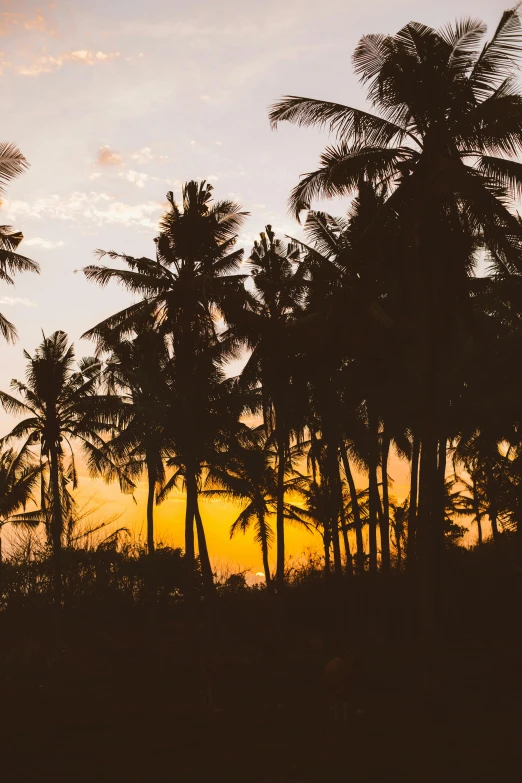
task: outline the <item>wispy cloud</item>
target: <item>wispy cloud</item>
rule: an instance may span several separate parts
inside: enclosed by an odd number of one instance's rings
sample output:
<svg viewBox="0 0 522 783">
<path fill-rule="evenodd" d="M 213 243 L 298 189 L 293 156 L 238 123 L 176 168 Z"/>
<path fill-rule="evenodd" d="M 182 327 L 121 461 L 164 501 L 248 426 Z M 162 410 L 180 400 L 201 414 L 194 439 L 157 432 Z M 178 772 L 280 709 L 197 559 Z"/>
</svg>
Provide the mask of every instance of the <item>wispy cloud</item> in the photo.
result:
<svg viewBox="0 0 522 783">
<path fill-rule="evenodd" d="M 22 217 L 36 220 L 51 219 L 88 224 L 107 225 L 138 226 L 157 231 L 158 221 L 167 204 L 156 201 L 148 201 L 143 203 L 131 204 L 123 202 L 104 192 L 76 192 L 65 198 L 55 195 L 36 199 L 32 202 L 17 200 L 4 202 L 3 209 L 8 219 L 14 222 Z"/>
<path fill-rule="evenodd" d="M 16 306 L 21 305 L 27 307 L 36 307 L 36 304 L 26 297 L 16 297 L 2 296 L 0 299 L 0 305 Z"/>
<path fill-rule="evenodd" d="M 40 7 L 35 9 L 30 7 L 35 5 L 27 0 L 3 0 L 2 4 L 7 10 L 0 11 L 0 36 L 4 37 L 9 36 L 26 33 L 31 31 L 43 34 L 54 35 L 56 31 L 54 20 L 49 13 L 54 4 L 49 4 L 44 13 Z"/>
<path fill-rule="evenodd" d="M 47 250 L 55 249 L 64 246 L 64 242 L 60 240 L 56 241 L 51 240 L 47 240 L 40 237 L 33 237 L 24 241 L 24 245 L 30 247 L 35 247 Z"/>
<path fill-rule="evenodd" d="M 150 147 L 144 147 L 130 154 L 130 159 L 141 165 L 144 165 L 156 161 L 164 161 L 168 159 L 168 156 L 155 153 L 153 151 Z"/>
<path fill-rule="evenodd" d="M 152 177 L 146 173 L 136 171 L 131 169 L 127 171 L 120 172 L 119 176 L 129 182 L 135 185 L 140 188 L 143 188 L 146 182 L 157 179 L 156 177 Z"/>
<path fill-rule="evenodd" d="M 20 74 L 26 76 L 37 76 L 43 73 L 50 73 L 60 69 L 64 64 L 69 62 L 82 64 L 91 66 L 109 61 L 114 60 L 120 57 L 120 52 L 111 52 L 107 53 L 102 51 L 84 50 L 73 50 L 75 51 L 65 52 L 57 56 L 45 55 L 36 59 L 32 65 L 28 66 L 17 66 L 10 63 L 4 63 L 4 67 L 8 67 L 12 68 Z"/>
</svg>

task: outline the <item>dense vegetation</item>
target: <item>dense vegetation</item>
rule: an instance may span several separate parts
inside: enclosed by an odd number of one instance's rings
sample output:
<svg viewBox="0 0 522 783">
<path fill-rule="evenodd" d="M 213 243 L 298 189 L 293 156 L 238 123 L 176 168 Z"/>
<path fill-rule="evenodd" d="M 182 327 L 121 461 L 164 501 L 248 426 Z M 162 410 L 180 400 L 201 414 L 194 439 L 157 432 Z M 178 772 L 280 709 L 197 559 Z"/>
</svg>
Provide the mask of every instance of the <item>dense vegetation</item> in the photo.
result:
<svg viewBox="0 0 522 783">
<path fill-rule="evenodd" d="M 88 331 L 96 345 L 95 357 L 75 363 L 73 348 L 62 331 L 45 338 L 33 356 L 27 355 L 27 378 L 0 395 L 5 410 L 24 417 L 4 439 L 2 522 L 43 527 L 54 562 L 56 602 L 62 601 L 61 559 L 75 515 L 75 448 L 83 449 L 91 474 L 120 482 L 122 490 L 131 493 L 142 475 L 148 482 L 147 551 L 154 558 L 154 509 L 176 485 L 186 491 L 184 558 L 189 591 L 198 570 L 207 594 L 213 591 L 214 579 L 199 504 L 201 495 L 232 498 L 242 505 L 231 534 L 253 527 L 261 549 L 267 588 L 272 588 L 268 550 L 276 548 L 275 586 L 281 593 L 285 580 L 285 523 L 318 528 L 324 542 L 324 571 L 339 581 L 344 574 L 415 572 L 424 595 L 428 624 L 446 552 L 462 532 L 458 517 L 472 517 L 482 545 L 486 518 L 495 542 L 504 534 L 521 541 L 522 440 L 518 362 L 522 308 L 522 225 L 515 208 L 522 186 L 522 101 L 514 76 L 522 45 L 522 31 L 517 8 L 504 13 L 492 39 L 482 47 L 484 24 L 470 19 L 438 31 L 412 22 L 394 36 L 370 35 L 361 39 L 352 59 L 376 114 L 309 98 L 284 97 L 270 109 L 271 123 L 328 126 L 339 141 L 324 152 L 319 169 L 304 176 L 289 197 L 297 218 L 305 212 L 306 242 L 279 239 L 267 225 L 245 265 L 236 237 L 247 215 L 234 201 L 213 201 L 211 185 L 192 181 L 184 185 L 181 205 L 168 193 L 170 208 L 161 221 L 153 259 L 98 250 L 99 259 L 120 262 L 117 267 L 101 263 L 85 268 L 86 279 L 103 286 L 116 280 L 132 294 L 135 302 Z M 39 270 L 16 252 L 22 235 L 2 228 L 2 278 L 10 283 L 12 271 Z M 411 463 L 410 497 L 399 502 L 390 494 L 388 464 L 392 455 Z M 313 199 L 343 195 L 351 198 L 348 213 L 342 219 L 311 209 Z M 3 145 L 2 181 L 20 173 L 26 163 L 15 147 Z M 227 362 L 244 354 L 248 359 L 239 377 L 227 377 Z M 37 511 L 23 510 L 39 484 Z M 3 319 L 4 336 L 14 338 L 14 328 Z M 262 423 L 249 427 L 254 414 Z"/>
<path fill-rule="evenodd" d="M 237 235 L 248 215 L 233 201 L 214 201 L 211 185 L 193 181 L 185 184 L 179 205 L 170 192 L 151 259 L 98 250 L 98 262 L 83 271 L 92 284 L 119 283 L 134 302 L 90 329 L 94 356 L 77 361 L 67 335 L 57 330 L 28 355 L 26 378 L 0 393 L 0 404 L 19 420 L 0 442 L 0 534 L 8 524 L 10 543 L 0 553 L 0 683 L 3 699 L 3 770 L 16 761 L 16 780 L 41 778 L 42 756 L 55 780 L 168 780 L 176 770 L 186 780 L 243 780 L 254 759 L 251 781 L 322 782 L 350 769 L 354 780 L 513 780 L 510 756 L 518 742 L 520 600 L 522 555 L 522 222 L 516 208 L 522 189 L 522 97 L 515 74 L 522 52 L 522 25 L 517 8 L 505 12 L 492 38 L 484 45 L 485 25 L 471 18 L 438 31 L 412 22 L 395 35 L 365 35 L 352 59 L 374 112 L 289 95 L 270 108 L 270 121 L 327 127 L 335 137 L 316 170 L 302 177 L 290 196 L 290 209 L 303 223 L 305 240 L 278 237 L 268 225 L 245 260 Z M 232 499 L 239 508 L 230 535 L 254 531 L 267 584 L 249 588 L 242 574 L 215 575 L 200 506 L 205 497 Z M 132 543 L 122 526 L 76 501 L 79 452 L 92 473 L 132 494 L 141 479 L 148 485 L 146 547 Z M 319 673 L 333 654 L 351 668 L 350 714 L 341 728 L 327 720 Z M 155 541 L 154 511 L 175 487 L 185 491 L 185 540 L 174 550 Z M 319 531 L 324 551 L 296 569 L 284 557 L 288 523 Z M 18 252 L 22 234 L 0 227 L 0 281 L 39 267 Z M 0 186 L 23 171 L 27 162 L 13 145 L 0 146 Z M 396 499 L 388 469 L 392 459 L 409 464 L 410 493 Z M 341 218 L 312 209 L 315 200 L 347 196 L 349 209 Z M 465 519 L 475 533 L 474 546 L 462 546 Z M 0 315 L 0 332 L 14 341 L 15 327 Z M 239 376 L 230 378 L 230 361 L 244 358 Z M 131 744 L 139 721 L 144 751 Z"/>
<path fill-rule="evenodd" d="M 485 25 L 471 18 L 438 31 L 412 22 L 394 35 L 367 35 L 357 47 L 352 60 L 375 113 L 289 95 L 270 108 L 270 122 L 327 127 L 337 140 L 323 152 L 319 168 L 303 177 L 290 195 L 290 209 L 304 224 L 305 240 L 279 237 L 266 225 L 247 260 L 236 244 L 247 213 L 234 201 L 215 201 L 210 184 L 186 182 L 179 205 L 170 192 L 151 259 L 103 250 L 83 273 L 94 285 L 121 284 L 134 302 L 90 329 L 94 356 L 77 361 L 67 335 L 57 330 L 29 356 L 25 380 L 0 393 L 0 404 L 19 420 L 0 443 L 0 530 L 10 524 L 12 541 L 0 564 L 0 628 L 11 641 L 0 649 L 1 683 L 34 676 L 42 689 L 67 680 L 72 693 L 105 692 L 104 709 L 123 704 L 115 722 L 134 714 L 147 725 L 146 743 L 160 747 L 148 716 L 164 714 L 157 692 L 165 690 L 175 711 L 156 731 L 172 726 L 183 740 L 202 730 L 193 705 L 233 715 L 208 742 L 235 781 L 223 749 L 231 733 L 238 736 L 237 759 L 278 759 L 280 776 L 256 773 L 251 780 L 308 780 L 303 758 L 311 752 L 310 779 L 320 781 L 351 764 L 358 780 L 412 779 L 453 779 L 434 757 L 445 741 L 443 728 L 424 731 L 419 715 L 448 719 L 468 748 L 507 746 L 517 720 L 506 720 L 505 693 L 518 687 L 510 646 L 518 633 L 522 558 L 522 222 L 516 208 L 522 189 L 522 97 L 515 74 L 522 52 L 522 25 L 517 8 L 505 12 L 492 38 L 484 45 Z M 230 535 L 254 530 L 267 585 L 248 588 L 242 575 L 216 578 L 199 503 L 205 497 L 232 499 L 239 507 Z M 91 473 L 132 493 L 143 478 L 148 486 L 146 548 L 130 543 L 125 530 L 78 507 L 76 458 L 81 450 Z M 323 720 L 315 673 L 331 655 L 352 651 L 359 678 L 353 705 L 369 710 L 368 724 L 350 723 L 355 745 L 349 762 L 340 738 Z M 153 512 L 175 487 L 185 490 L 185 537 L 178 550 L 157 545 Z M 285 528 L 289 523 L 320 531 L 323 555 L 291 570 L 285 557 Z M 39 269 L 17 251 L 22 234 L 0 228 L 0 279 L 10 284 L 14 273 Z M 21 173 L 26 163 L 12 144 L 0 147 L 0 184 Z M 391 459 L 410 463 L 409 497 L 394 498 L 388 469 Z M 350 208 L 341 218 L 312 209 L 314 200 L 347 196 Z M 149 753 L 142 779 L 163 780 L 170 764 Z M 294 746 L 263 745 L 263 735 L 281 740 L 283 714 Z M 133 752 L 128 747 L 111 779 L 126 779 Z M 129 684 L 140 660 L 145 673 L 131 704 Z M 463 548 L 464 519 L 476 530 L 476 545 Z M 476 694 L 481 676 L 492 686 L 489 703 Z M 487 757 L 484 774 L 501 776 L 501 763 Z M 435 768 L 413 776 L 413 766 L 430 756 Z M 14 326 L 0 316 L 3 337 L 15 339 Z M 244 357 L 239 376 L 230 378 L 229 362 Z M 311 724 L 322 755 L 305 744 Z M 246 693 L 257 711 L 244 722 Z M 480 779 L 463 770 L 454 768 L 458 780 Z M 488 644 L 505 644 L 489 659 Z M 453 698 L 457 706 L 449 719 L 444 711 Z M 439 653 L 441 638 L 456 646 Z M 19 714 L 16 698 L 4 714 Z"/>
</svg>

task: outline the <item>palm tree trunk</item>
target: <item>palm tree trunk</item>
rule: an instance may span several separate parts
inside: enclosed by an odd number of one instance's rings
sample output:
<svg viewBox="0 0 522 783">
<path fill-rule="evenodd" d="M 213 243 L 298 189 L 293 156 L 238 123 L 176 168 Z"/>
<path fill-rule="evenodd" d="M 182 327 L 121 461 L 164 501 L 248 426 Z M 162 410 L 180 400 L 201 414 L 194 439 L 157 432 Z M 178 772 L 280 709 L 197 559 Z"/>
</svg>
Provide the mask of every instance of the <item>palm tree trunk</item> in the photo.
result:
<svg viewBox="0 0 522 783">
<path fill-rule="evenodd" d="M 437 514 L 435 524 L 435 540 L 437 563 L 442 558 L 445 544 L 444 539 L 444 524 L 446 496 L 445 482 L 446 478 L 447 448 L 447 440 L 444 436 L 439 442 L 438 453 L 438 493 Z"/>
<path fill-rule="evenodd" d="M 268 556 L 268 540 L 264 514 L 262 511 L 258 511 L 259 528 L 261 535 L 261 541 L 262 559 L 266 585 L 268 591 L 272 591 L 272 584 Z"/>
<path fill-rule="evenodd" d="M 324 525 L 323 539 L 324 555 L 324 568 L 325 576 L 328 577 L 331 571 L 330 553 L 331 541 L 331 528 L 329 523 L 327 519 Z"/>
<path fill-rule="evenodd" d="M 477 539 L 477 543 L 480 547 L 483 543 L 483 536 L 481 519 L 480 515 L 477 515 L 476 519 L 477 527 L 477 533 L 478 537 Z"/>
<path fill-rule="evenodd" d="M 418 522 L 417 527 L 417 554 L 418 562 L 417 575 L 419 579 L 418 595 L 420 602 L 420 617 L 423 635 L 429 639 L 436 630 L 437 565 L 436 538 L 435 529 L 438 519 L 439 492 L 438 451 L 439 442 L 433 430 L 426 426 L 426 431 L 422 440 L 420 462 Z"/>
<path fill-rule="evenodd" d="M 373 414 L 371 407 L 368 412 L 369 458 L 369 517 L 368 521 L 369 529 L 369 571 L 374 576 L 377 572 L 377 523 L 381 512 L 377 473 L 378 465 L 378 420 Z"/>
<path fill-rule="evenodd" d="M 402 566 L 402 544 L 400 531 L 396 536 L 397 559 L 397 572 L 401 574 Z"/>
<path fill-rule="evenodd" d="M 413 439 L 411 465 L 410 493 L 408 519 L 407 556 L 407 567 L 409 571 L 413 571 L 415 565 L 416 547 L 417 510 L 420 446 L 420 439 L 418 435 L 414 435 Z"/>
<path fill-rule="evenodd" d="M 368 520 L 369 534 L 369 570 L 371 574 L 377 574 L 377 527 L 379 496 L 378 493 L 377 467 L 375 464 L 370 464 L 369 469 L 369 516 Z"/>
<path fill-rule="evenodd" d="M 389 503 L 388 480 L 387 468 L 390 444 L 390 439 L 384 432 L 382 447 L 382 465 L 381 469 L 382 481 L 382 514 L 380 522 L 381 552 L 381 570 L 384 575 L 389 574 L 390 568 L 390 541 L 389 518 Z"/>
<path fill-rule="evenodd" d="M 276 567 L 276 582 L 279 590 L 283 589 L 285 578 L 285 536 L 284 521 L 285 473 L 286 445 L 284 437 L 279 432 L 277 440 L 277 478 L 276 523 L 277 558 Z"/>
<path fill-rule="evenodd" d="M 490 507 L 488 513 L 491 525 L 492 535 L 494 542 L 498 541 L 499 534 L 498 523 L 498 516 L 497 511 L 495 507 Z"/>
<path fill-rule="evenodd" d="M 154 511 L 155 491 L 156 485 L 154 471 L 148 462 L 147 473 L 148 471 L 148 486 L 147 509 L 147 550 L 149 556 L 153 556 L 155 550 L 154 537 Z"/>
<path fill-rule="evenodd" d="M 345 568 L 348 575 L 353 576 L 353 560 L 350 548 L 348 533 L 348 529 L 346 523 L 344 504 L 342 481 L 339 475 L 340 499 L 340 520 L 345 552 Z"/>
<path fill-rule="evenodd" d="M 185 528 L 185 556 L 188 566 L 188 576 L 189 582 L 193 582 L 195 553 L 194 528 L 195 504 L 197 496 L 197 487 L 195 473 L 191 470 L 187 469 L 186 482 L 186 505 Z"/>
<path fill-rule="evenodd" d="M 199 507 L 198 499 L 196 493 L 195 502 L 195 516 L 198 545 L 199 558 L 202 574 L 204 589 L 207 594 L 213 593 L 215 588 L 212 570 L 207 547 L 205 534 Z"/>
<path fill-rule="evenodd" d="M 348 457 L 346 450 L 342 447 L 341 454 L 346 478 L 349 486 L 354 523 L 356 538 L 356 546 L 357 552 L 356 557 L 357 573 L 361 575 L 364 571 L 364 563 L 365 557 L 360 510 L 356 488 Z"/>
<path fill-rule="evenodd" d="M 329 518 L 334 558 L 334 573 L 337 578 L 342 577 L 342 566 L 339 535 L 339 502 L 341 490 L 340 483 L 338 456 L 338 448 L 333 446 L 328 435 L 328 430 L 325 434 L 328 439 L 326 449 L 327 472 L 328 472 L 327 480 L 329 491 Z"/>
<path fill-rule="evenodd" d="M 50 472 L 52 495 L 52 504 L 53 508 L 51 526 L 51 536 L 53 559 L 53 599 L 56 607 L 61 607 L 63 599 L 62 564 L 62 535 L 63 525 L 62 508 L 60 486 L 60 457 L 56 445 L 50 448 Z"/>
</svg>

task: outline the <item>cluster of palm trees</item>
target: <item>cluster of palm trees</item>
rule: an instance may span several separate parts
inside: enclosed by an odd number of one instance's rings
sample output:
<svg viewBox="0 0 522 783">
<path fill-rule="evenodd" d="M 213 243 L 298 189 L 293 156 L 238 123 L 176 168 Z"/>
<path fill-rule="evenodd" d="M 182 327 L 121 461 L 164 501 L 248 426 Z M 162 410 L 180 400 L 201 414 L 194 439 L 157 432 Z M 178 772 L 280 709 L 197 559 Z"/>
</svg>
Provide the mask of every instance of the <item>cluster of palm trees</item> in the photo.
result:
<svg viewBox="0 0 522 783">
<path fill-rule="evenodd" d="M 276 543 L 275 583 L 279 591 L 285 582 L 285 525 L 289 521 L 321 531 L 326 573 L 384 573 L 405 567 L 417 574 L 428 607 L 448 542 L 462 533 L 455 519 L 471 515 L 482 543 L 484 517 L 489 519 L 494 540 L 505 529 L 516 530 L 522 556 L 522 376 L 518 368 L 522 335 L 522 224 L 515 207 L 522 190 L 522 101 L 514 75 L 522 50 L 522 26 L 517 8 L 505 12 L 492 38 L 484 44 L 485 24 L 472 18 L 438 30 L 413 22 L 395 34 L 363 36 L 352 58 L 375 113 L 310 98 L 284 97 L 270 109 L 271 123 L 327 126 L 338 140 L 323 153 L 318 169 L 304 176 L 291 193 L 290 206 L 297 218 L 304 214 L 305 241 L 277 238 L 268 225 L 245 263 L 237 239 L 246 215 L 234 201 L 213 201 L 211 185 L 191 181 L 184 186 L 181 205 L 168 193 L 169 207 L 161 222 L 153 259 L 99 251 L 99 263 L 84 270 L 87 279 L 103 287 L 114 280 L 131 293 L 135 302 L 91 329 L 86 335 L 96 341 L 95 357 L 74 365 L 73 351 L 62 331 L 47 338 L 28 362 L 27 383 L 13 382 L 13 394 L 0 393 L 5 410 L 26 416 L 3 441 L 7 448 L 22 439 L 21 455 L 38 446 L 41 495 L 39 511 L 19 514 L 20 521 L 44 521 L 57 563 L 76 484 L 75 442 L 83 447 L 92 474 L 119 481 L 123 490 L 132 492 L 142 474 L 148 482 L 148 552 L 154 556 L 154 508 L 175 486 L 184 486 L 186 500 L 184 553 L 193 574 L 197 550 L 205 589 L 212 590 L 213 575 L 200 508 L 201 496 L 234 498 L 243 505 L 231 533 L 255 527 L 268 587 L 272 584 L 268 549 Z M 392 496 L 388 469 L 391 458 L 410 461 L 410 496 L 400 503 Z M 350 208 L 342 219 L 311 208 L 313 200 L 349 196 Z M 12 471 L 31 488 L 34 477 L 23 456 Z M 227 375 L 228 362 L 243 355 L 247 361 L 238 378 Z M 11 247 L 4 263 L 15 264 Z"/>
</svg>

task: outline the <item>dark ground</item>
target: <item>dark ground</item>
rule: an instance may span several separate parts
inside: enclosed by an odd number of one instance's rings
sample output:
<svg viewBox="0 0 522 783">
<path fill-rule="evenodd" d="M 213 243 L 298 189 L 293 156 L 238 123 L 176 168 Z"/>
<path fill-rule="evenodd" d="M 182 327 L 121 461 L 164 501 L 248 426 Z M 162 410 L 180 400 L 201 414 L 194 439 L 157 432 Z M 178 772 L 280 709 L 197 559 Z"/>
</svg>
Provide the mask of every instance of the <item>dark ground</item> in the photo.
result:
<svg viewBox="0 0 522 783">
<path fill-rule="evenodd" d="M 322 686 L 322 671 L 330 655 L 317 613 L 304 600 L 302 612 L 291 610 L 292 622 L 285 623 L 285 653 L 277 645 L 263 596 L 226 603 L 211 612 L 212 640 L 205 643 L 213 664 L 215 712 L 201 710 L 187 643 L 189 632 L 180 612 L 139 610 L 64 614 L 59 640 L 49 632 L 52 622 L 46 611 L 5 614 L 0 623 L 0 782 L 5 783 L 96 783 L 128 781 L 198 783 L 327 783 L 331 781 L 425 783 L 522 782 L 522 661 L 517 633 L 500 633 L 495 622 L 477 635 L 464 626 L 453 643 L 434 643 L 428 654 L 390 618 L 385 640 L 373 631 L 356 645 L 349 633 L 342 644 L 357 653 L 357 686 L 347 724 L 332 725 Z"/>
</svg>

